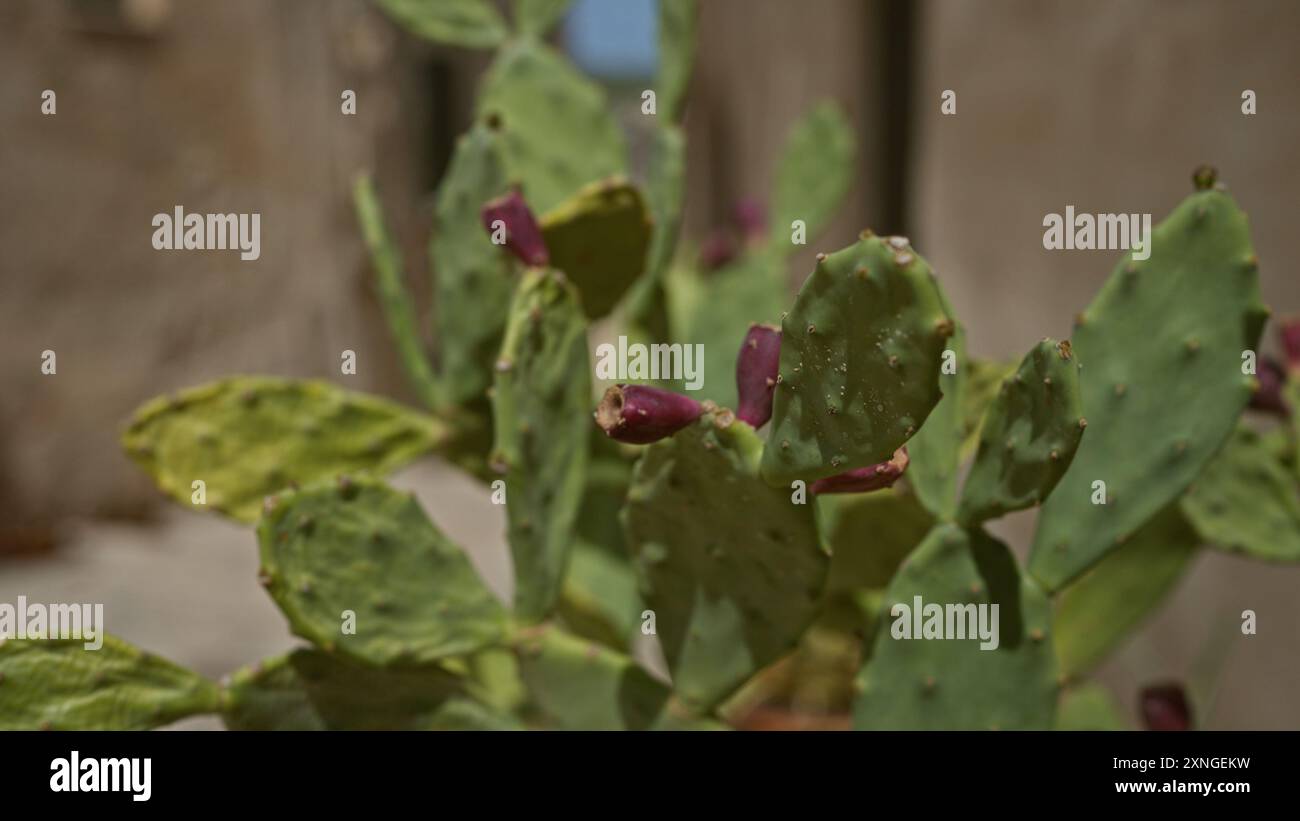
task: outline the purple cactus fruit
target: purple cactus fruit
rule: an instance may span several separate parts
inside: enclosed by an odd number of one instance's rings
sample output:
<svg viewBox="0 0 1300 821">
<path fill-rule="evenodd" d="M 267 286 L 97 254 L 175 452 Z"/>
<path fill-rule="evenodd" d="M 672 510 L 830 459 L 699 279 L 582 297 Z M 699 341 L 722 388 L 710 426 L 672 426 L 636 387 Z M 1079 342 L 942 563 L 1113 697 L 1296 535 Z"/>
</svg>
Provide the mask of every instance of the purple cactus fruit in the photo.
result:
<svg viewBox="0 0 1300 821">
<path fill-rule="evenodd" d="M 1259 388 L 1250 398 L 1250 407 L 1256 410 L 1275 414 L 1289 418 L 1291 410 L 1283 395 L 1283 388 L 1286 381 L 1286 374 L 1282 365 L 1270 356 L 1264 356 L 1260 358 L 1257 376 Z"/>
<path fill-rule="evenodd" d="M 736 374 L 738 398 L 737 417 L 757 430 L 768 421 L 772 413 L 774 391 L 778 376 L 781 339 L 781 331 L 777 326 L 754 323 L 750 326 L 737 357 Z"/>
<path fill-rule="evenodd" d="M 505 230 L 505 246 L 528 266 L 545 266 L 550 258 L 539 227 L 534 215 L 517 188 L 506 194 L 490 201 L 482 207 L 481 214 L 484 227 L 491 234 L 495 233 L 494 222 L 501 221 Z"/>
<path fill-rule="evenodd" d="M 620 385 L 607 389 L 594 414 L 597 423 L 609 437 L 618 441 L 633 444 L 648 444 L 667 437 L 695 421 L 704 411 L 704 407 L 694 399 L 669 391 L 642 385 Z"/>
<path fill-rule="evenodd" d="M 767 216 L 765 207 L 760 201 L 748 198 L 743 198 L 734 205 L 733 218 L 743 238 L 748 242 L 752 243 L 760 241 L 767 235 Z"/>
<path fill-rule="evenodd" d="M 1158 731 L 1181 731 L 1190 730 L 1192 726 L 1192 719 L 1190 707 L 1182 686 L 1174 683 L 1143 687 L 1138 700 L 1143 722 L 1147 730 Z"/>
<path fill-rule="evenodd" d="M 724 266 L 735 258 L 737 249 L 734 241 L 729 234 L 721 231 L 714 231 L 706 239 L 699 252 L 699 267 L 705 271 L 714 271 Z"/>
<path fill-rule="evenodd" d="M 810 489 L 814 495 L 829 493 L 862 493 L 890 487 L 905 471 L 909 463 L 909 457 L 905 447 L 900 447 L 888 461 L 869 466 L 848 471 L 837 475 L 816 480 Z"/>
<path fill-rule="evenodd" d="M 1287 317 L 1279 322 L 1279 334 L 1286 359 L 1287 368 L 1293 373 L 1300 372 L 1300 315 Z"/>
</svg>

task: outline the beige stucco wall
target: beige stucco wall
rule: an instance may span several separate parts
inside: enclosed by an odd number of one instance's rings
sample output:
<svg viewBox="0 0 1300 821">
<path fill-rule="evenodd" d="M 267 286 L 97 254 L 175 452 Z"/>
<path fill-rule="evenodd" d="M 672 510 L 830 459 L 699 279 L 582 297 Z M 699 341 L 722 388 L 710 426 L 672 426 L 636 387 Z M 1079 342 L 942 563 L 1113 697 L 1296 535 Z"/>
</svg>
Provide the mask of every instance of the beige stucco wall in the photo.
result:
<svg viewBox="0 0 1300 821">
<path fill-rule="evenodd" d="M 163 4 L 162 27 L 148 36 L 94 23 L 61 2 L 4 4 L 0 9 L 0 97 L 4 150 L 0 150 L 0 262 L 4 296 L 0 303 L 0 513 L 8 524 L 82 514 L 135 512 L 157 495 L 119 452 L 115 431 L 137 405 L 151 396 L 237 371 L 345 379 L 355 388 L 405 395 L 374 301 L 350 203 L 351 178 L 360 168 L 378 165 L 387 198 L 402 226 L 416 227 L 415 204 L 426 188 L 417 168 L 419 134 L 401 113 L 428 109 L 433 101 L 404 100 L 419 93 L 392 29 L 362 2 L 235 2 Z M 241 262 L 233 251 L 158 252 L 151 247 L 152 217 L 179 204 L 194 212 L 260 212 L 261 259 Z M 358 375 L 341 377 L 338 365 L 344 348 L 358 353 Z M 359 115 L 345 118 L 339 110 L 344 88 L 357 91 Z M 41 92 L 48 87 L 57 93 L 57 114 L 41 115 Z M 57 375 L 41 375 L 41 351 L 57 353 Z M 421 254 L 421 238 L 410 231 L 412 253 Z"/>
</svg>

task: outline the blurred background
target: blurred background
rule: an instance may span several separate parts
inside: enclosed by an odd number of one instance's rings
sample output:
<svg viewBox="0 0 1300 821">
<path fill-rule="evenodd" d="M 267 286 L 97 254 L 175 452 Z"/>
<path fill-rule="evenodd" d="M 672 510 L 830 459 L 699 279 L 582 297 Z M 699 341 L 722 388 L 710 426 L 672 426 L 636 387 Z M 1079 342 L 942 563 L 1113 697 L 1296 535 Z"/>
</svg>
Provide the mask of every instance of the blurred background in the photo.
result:
<svg viewBox="0 0 1300 821">
<path fill-rule="evenodd" d="M 0 600 L 103 601 L 110 631 L 213 676 L 292 645 L 282 618 L 256 583 L 255 538 L 243 527 L 169 506 L 118 449 L 117 434 L 132 410 L 151 396 L 233 373 L 317 377 L 411 401 L 380 316 L 349 194 L 355 173 L 372 169 L 406 256 L 410 286 L 427 305 L 430 197 L 455 139 L 469 124 L 473 91 L 488 55 L 418 43 L 362 0 L 5 0 L 0 9 Z M 1064 336 L 1115 263 L 1115 253 L 1042 250 L 1042 218 L 1048 212 L 1151 212 L 1157 221 L 1191 190 L 1191 169 L 1210 162 L 1249 214 L 1267 300 L 1277 314 L 1300 311 L 1300 233 L 1293 228 L 1300 188 L 1300 3 L 1262 0 L 702 0 L 697 61 L 685 121 L 689 141 L 686 239 L 699 243 L 744 200 L 764 197 L 789 124 L 822 97 L 840 102 L 858 131 L 858 168 L 848 203 L 830 228 L 791 262 L 792 285 L 808 273 L 812 255 L 847 245 L 862 227 L 909 236 L 942 278 L 978 356 L 1012 357 L 1043 336 Z M 1194 679 L 1218 694 L 1205 727 L 1300 729 L 1300 571 L 1205 552 L 1170 602 L 1100 673 L 1131 713 L 1138 686 L 1160 678 Z M 580 67 L 605 83 L 637 146 L 640 96 L 656 67 L 655 0 L 578 0 L 556 38 Z M 510 586 L 503 518 L 479 486 L 431 458 L 398 475 L 504 596 Z M 262 213 L 262 257 L 243 263 L 232 252 L 154 252 L 150 217 L 179 204 L 193 211 Z M 1000 522 L 999 533 L 1022 547 L 1032 526 L 1032 513 Z M 336 373 L 342 349 L 357 351 L 357 375 Z M 46 348 L 57 352 L 58 375 L 42 376 L 39 359 Z M 357 116 L 339 114 L 342 89 L 357 91 Z M 1258 613 L 1258 636 L 1240 635 L 1240 612 Z M 40 113 L 44 89 L 57 91 L 57 115 Z M 940 114 L 943 91 L 956 92 L 956 114 Z M 1240 111 L 1246 89 L 1256 92 L 1257 114 Z"/>
</svg>

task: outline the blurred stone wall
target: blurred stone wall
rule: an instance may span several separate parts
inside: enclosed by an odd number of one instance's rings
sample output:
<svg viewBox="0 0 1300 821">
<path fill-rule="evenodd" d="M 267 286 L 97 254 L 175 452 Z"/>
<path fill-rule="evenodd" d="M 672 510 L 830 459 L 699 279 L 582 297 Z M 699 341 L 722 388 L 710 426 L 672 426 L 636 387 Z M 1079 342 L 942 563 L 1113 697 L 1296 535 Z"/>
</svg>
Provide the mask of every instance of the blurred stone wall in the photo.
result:
<svg viewBox="0 0 1300 821">
<path fill-rule="evenodd" d="M 8 527 L 54 522 L 66 515 L 139 513 L 157 494 L 118 451 L 116 432 L 137 405 L 152 396 L 232 373 L 252 372 L 330 378 L 356 388 L 409 398 L 377 308 L 350 200 L 352 177 L 363 168 L 377 169 L 381 191 L 414 266 L 422 274 L 426 228 L 422 200 L 432 183 L 431 152 L 439 126 L 430 112 L 454 109 L 450 89 L 387 21 L 362 0 L 225 0 L 218 2 L 51 0 L 0 4 L 0 112 L 3 148 L 0 152 L 0 336 L 0 520 Z M 233 251 L 158 251 L 151 248 L 152 216 L 180 204 L 189 212 L 261 213 L 261 259 L 243 262 Z M 358 353 L 357 375 L 341 376 L 338 364 L 344 348 Z M 339 109 L 344 88 L 357 91 L 357 116 L 344 116 Z M 41 115 L 42 90 L 57 92 L 57 114 Z M 57 375 L 41 375 L 41 351 L 57 354 Z"/>
</svg>

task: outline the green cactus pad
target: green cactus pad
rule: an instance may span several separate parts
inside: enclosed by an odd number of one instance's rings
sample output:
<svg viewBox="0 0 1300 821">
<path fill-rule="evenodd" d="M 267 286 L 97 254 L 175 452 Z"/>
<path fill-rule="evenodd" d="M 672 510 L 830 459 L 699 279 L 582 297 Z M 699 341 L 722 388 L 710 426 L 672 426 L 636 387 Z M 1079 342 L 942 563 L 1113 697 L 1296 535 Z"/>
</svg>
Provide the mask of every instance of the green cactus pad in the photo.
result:
<svg viewBox="0 0 1300 821">
<path fill-rule="evenodd" d="M 561 271 L 576 284 L 582 296 L 582 304 L 588 316 L 594 319 L 608 314 L 644 270 L 651 239 L 652 221 L 639 191 L 623 178 L 613 178 L 588 185 L 540 218 L 540 225 L 552 267 Z"/>
<path fill-rule="evenodd" d="M 500 154 L 500 134 L 485 124 L 477 125 L 459 139 L 437 193 L 430 249 L 439 344 L 439 380 L 445 402 L 452 405 L 485 404 L 484 395 L 491 383 L 491 367 L 497 355 L 515 280 L 511 258 L 505 249 L 495 246 L 481 224 L 480 210 L 484 203 L 506 191 L 507 182 Z"/>
<path fill-rule="evenodd" d="M 1241 373 L 1242 351 L 1256 349 L 1267 310 L 1261 302 L 1257 266 L 1244 214 L 1225 192 L 1205 189 L 1184 200 L 1153 232 L 1149 260 L 1122 260 L 1092 305 L 1080 316 L 1072 344 L 1084 367 L 1081 392 L 1090 428 L 1071 466 L 1041 510 L 1028 568 L 1050 590 L 1059 589 L 1112 551 L 1188 487 L 1230 435 L 1256 381 Z M 1105 481 L 1107 504 L 1093 504 L 1094 482 Z"/>
<path fill-rule="evenodd" d="M 444 426 L 438 420 L 374 396 L 346 391 L 326 382 L 262 377 L 231 377 L 152 400 L 138 408 L 121 439 L 126 453 L 174 500 L 199 510 L 213 509 L 244 522 L 255 522 L 263 497 L 296 483 L 306 483 L 347 472 L 384 473 L 437 448 L 447 438 Z M 194 481 L 204 481 L 206 505 L 194 504 Z"/>
<path fill-rule="evenodd" d="M 966 431 L 963 409 L 968 401 L 970 374 L 974 365 L 967 359 L 965 329 L 954 320 L 954 334 L 949 340 L 943 357 L 951 350 L 953 368 L 940 368 L 939 387 L 942 397 L 919 430 L 907 443 L 910 462 L 906 474 L 906 483 L 912 487 L 921 503 L 936 517 L 947 520 L 954 518 L 957 511 L 957 481 L 959 468 L 964 458 L 963 447 Z M 935 285 L 946 313 L 955 319 L 955 313 L 936 278 Z"/>
<path fill-rule="evenodd" d="M 574 524 L 582 499 L 592 422 L 586 325 L 577 291 L 556 271 L 532 270 L 523 277 L 513 301 L 507 330 L 496 369 L 493 399 L 495 438 L 493 465 L 505 472 L 508 533 L 515 568 L 515 615 L 526 620 L 538 620 L 550 613 L 560 593 L 572 543 Z"/>
<path fill-rule="evenodd" d="M 1044 339 L 1023 359 L 1016 373 L 1007 379 L 986 414 L 981 428 L 979 449 L 963 490 L 958 518 L 968 526 L 1040 503 L 1050 494 L 1071 463 L 1087 426 L 1080 404 L 1079 364 L 1071 353 L 1070 343 Z"/>
<path fill-rule="evenodd" d="M 812 480 L 884 461 L 920 428 L 940 398 L 939 379 L 943 353 L 954 330 L 927 265 L 901 237 L 887 239 L 865 234 L 855 245 L 820 259 L 782 323 L 783 337 L 771 429 L 762 464 L 763 477 L 775 485 L 787 485 L 792 479 Z"/>
<path fill-rule="evenodd" d="M 670 122 L 680 121 L 694 61 L 695 53 L 697 0 L 660 0 L 658 20 L 659 66 L 655 83 L 657 115 Z"/>
<path fill-rule="evenodd" d="M 1292 375 L 1285 384 L 1283 390 L 1283 396 L 1293 410 L 1290 420 L 1291 448 L 1290 453 L 1286 455 L 1285 461 L 1289 463 L 1299 481 L 1300 479 L 1300 375 Z"/>
<path fill-rule="evenodd" d="M 256 731 L 275 730 L 309 731 L 326 729 L 326 725 L 316 710 L 288 655 L 283 655 L 263 660 L 234 672 L 223 684 L 221 717 L 227 729 Z"/>
<path fill-rule="evenodd" d="M 1018 362 L 989 360 L 972 357 L 966 359 L 965 378 L 961 385 L 960 398 L 960 408 L 962 432 L 962 441 L 959 463 L 975 455 L 977 448 L 980 430 L 988 408 L 999 394 L 1002 382 L 1014 374 L 1018 366 Z"/>
<path fill-rule="evenodd" d="M 102 647 L 89 651 L 82 639 L 0 639 L 0 730 L 144 730 L 168 724 L 186 717 L 217 712 L 220 692 L 215 684 L 190 671 L 111 636 L 104 636 Z"/>
<path fill-rule="evenodd" d="M 524 680 L 533 699 L 554 728 L 570 730 L 649 730 L 666 707 L 670 694 L 667 686 L 653 678 L 629 657 L 603 646 L 568 634 L 553 626 L 546 625 L 528 629 L 517 643 L 516 648 Z"/>
<path fill-rule="evenodd" d="M 289 657 L 294 671 L 326 727 L 333 730 L 433 730 L 517 729 L 521 726 L 512 718 L 477 702 L 468 696 L 463 678 L 437 666 L 379 669 L 362 665 L 313 649 L 295 650 Z"/>
<path fill-rule="evenodd" d="M 749 426 L 724 413 L 706 414 L 695 424 L 647 448 L 635 470 L 624 514 L 626 533 L 645 601 L 656 614 L 656 628 L 680 699 L 696 712 L 706 712 L 756 672 L 793 648 L 800 635 L 816 614 L 830 560 L 818 542 L 812 504 L 792 504 L 790 490 L 769 488 L 757 475 L 762 442 Z"/>
<path fill-rule="evenodd" d="M 1198 538 L 1174 504 L 1150 521 L 1122 548 L 1110 554 L 1079 579 L 1064 590 L 1058 602 L 1054 622 L 1054 636 L 1062 674 L 1073 678 L 1086 673 L 1131 634 L 1132 630 L 1162 603 L 1184 575 L 1197 553 Z"/>
<path fill-rule="evenodd" d="M 599 427 L 592 425 L 590 441 L 590 457 L 580 511 L 576 520 L 574 544 L 559 605 L 559 612 L 565 627 L 579 636 L 596 640 L 616 649 L 626 650 L 639 625 L 644 606 L 637 589 L 637 581 L 626 546 L 620 515 L 631 479 L 632 462 L 620 449 L 626 447 L 605 436 Z"/>
<path fill-rule="evenodd" d="M 645 609 L 638 592 L 636 576 L 627 557 L 587 541 L 577 540 L 574 544 L 559 606 L 559 613 L 566 627 L 579 636 L 596 640 L 612 648 L 626 651 L 640 623 L 640 615 Z"/>
<path fill-rule="evenodd" d="M 1096 683 L 1086 683 L 1070 687 L 1062 692 L 1057 712 L 1055 729 L 1067 731 L 1115 731 L 1127 729 L 1121 716 L 1119 708 L 1106 688 Z"/>
<path fill-rule="evenodd" d="M 555 26 L 568 10 L 573 0 L 514 0 L 514 15 L 516 27 L 520 34 L 536 37 L 542 37 Z"/>
<path fill-rule="evenodd" d="M 777 168 L 771 221 L 769 229 L 773 244 L 789 249 L 793 220 L 802 220 L 806 227 L 806 239 L 811 240 L 824 228 L 854 179 L 854 132 L 842 110 L 834 102 L 826 101 L 819 104 L 802 117 L 791 130 Z"/>
<path fill-rule="evenodd" d="M 380 302 L 404 368 L 416 392 L 429 408 L 441 406 L 439 387 L 424 349 L 411 299 L 404 282 L 402 257 L 387 229 L 379 200 L 370 177 L 362 174 L 356 181 L 354 187 L 354 206 L 374 265 Z"/>
<path fill-rule="evenodd" d="M 432 524 L 413 498 L 373 479 L 343 479 L 269 497 L 258 530 L 261 558 L 260 579 L 287 618 L 294 634 L 361 662 L 378 665 L 423 663 L 470 652 L 501 639 L 506 613 L 478 577 L 465 555 Z M 355 634 L 343 634 L 343 611 L 355 613 Z"/>
<path fill-rule="evenodd" d="M 900 564 L 928 535 L 935 520 L 916 495 L 896 487 L 860 494 L 831 494 L 816 497 L 818 529 L 832 556 L 827 587 L 828 595 L 856 595 L 859 591 L 886 588 Z"/>
<path fill-rule="evenodd" d="M 709 399 L 721 406 L 731 408 L 737 404 L 735 369 L 737 356 L 751 323 L 775 324 L 788 303 L 784 283 L 784 260 L 769 246 L 746 254 L 731 264 L 706 276 L 687 270 L 671 271 L 668 285 L 670 326 L 674 342 L 703 345 L 702 388 L 692 396 Z M 666 383 L 670 389 L 685 393 L 686 389 L 681 379 Z"/>
<path fill-rule="evenodd" d="M 1259 434 L 1240 426 L 1220 453 L 1212 460 L 1181 500 L 1182 511 L 1204 542 L 1228 552 L 1245 554 L 1258 559 L 1285 562 L 1300 561 L 1300 484 L 1288 468 L 1276 458 Z"/>
<path fill-rule="evenodd" d="M 633 285 L 626 296 L 624 318 L 631 341 L 649 343 L 666 340 L 670 331 L 667 297 L 664 282 L 680 233 L 685 181 L 685 138 L 680 129 L 674 126 L 655 129 L 647 174 L 646 198 L 654 223 L 644 274 Z"/>
<path fill-rule="evenodd" d="M 902 566 L 887 591 L 872 656 L 858 677 L 859 694 L 854 704 L 854 726 L 858 729 L 1047 729 L 1052 726 L 1058 691 L 1055 659 L 1050 634 L 1050 607 L 1046 595 L 1019 568 L 1007 547 L 982 531 L 969 532 L 951 524 L 938 525 Z M 911 608 L 919 595 L 924 606 L 999 605 L 997 649 L 982 650 L 980 639 L 895 638 L 893 607 L 900 602 Z"/>
<path fill-rule="evenodd" d="M 535 213 L 545 213 L 587 183 L 626 172 L 626 151 L 622 134 L 600 87 L 576 71 L 560 54 L 533 39 L 522 39 L 504 46 L 485 77 L 478 101 L 478 114 L 503 121 L 503 154 L 509 180 L 522 184 L 524 194 Z"/>
<path fill-rule="evenodd" d="M 504 42 L 508 34 L 506 25 L 490 0 L 379 0 L 378 5 L 391 17 L 411 33 L 437 43 L 476 48 L 492 48 Z"/>
</svg>

